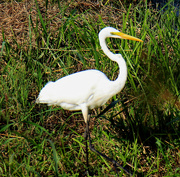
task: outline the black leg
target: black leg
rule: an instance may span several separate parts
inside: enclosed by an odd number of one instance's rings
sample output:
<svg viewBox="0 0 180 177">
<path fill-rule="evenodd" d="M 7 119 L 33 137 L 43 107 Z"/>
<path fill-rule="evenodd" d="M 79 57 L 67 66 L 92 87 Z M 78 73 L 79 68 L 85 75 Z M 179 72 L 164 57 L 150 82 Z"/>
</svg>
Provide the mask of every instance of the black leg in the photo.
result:
<svg viewBox="0 0 180 177">
<path fill-rule="evenodd" d="M 114 159 L 110 158 L 104 154 L 103 154 L 95 149 L 91 142 L 91 139 L 89 131 L 89 121 L 87 121 L 86 126 L 86 141 L 89 137 L 89 146 L 90 150 L 98 154 L 109 161 L 112 162 L 116 172 L 118 171 L 117 168 L 118 167 L 125 171 L 127 174 L 131 176 L 132 174 L 129 172 L 116 161 Z M 87 141 L 86 142 L 87 144 Z"/>
<path fill-rule="evenodd" d="M 88 143 L 87 142 L 88 138 L 87 125 L 86 126 L 85 134 L 86 148 L 86 164 L 87 172 L 89 170 L 89 166 L 88 153 L 89 153 L 88 150 Z"/>
<path fill-rule="evenodd" d="M 88 134 L 87 123 L 86 124 L 86 128 L 84 134 L 85 141 L 86 147 L 86 171 L 84 175 L 87 176 L 89 175 L 89 162 L 88 155 L 89 157 L 88 146 L 88 141 L 87 143 L 88 138 Z"/>
</svg>

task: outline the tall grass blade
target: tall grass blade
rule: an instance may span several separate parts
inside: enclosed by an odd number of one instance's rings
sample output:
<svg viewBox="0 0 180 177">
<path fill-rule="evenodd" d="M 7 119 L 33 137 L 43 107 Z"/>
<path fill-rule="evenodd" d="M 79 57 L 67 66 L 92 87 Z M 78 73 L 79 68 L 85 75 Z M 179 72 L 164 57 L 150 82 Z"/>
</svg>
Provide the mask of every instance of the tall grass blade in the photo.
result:
<svg viewBox="0 0 180 177">
<path fill-rule="evenodd" d="M 43 28 L 43 32 L 44 31 L 46 38 L 48 36 L 47 31 L 46 25 L 44 21 L 41 13 L 40 10 L 37 0 L 35 0 L 38 13 L 41 24 Z"/>
<path fill-rule="evenodd" d="M 56 150 L 54 144 L 51 140 L 47 139 L 47 141 L 49 141 L 51 145 L 53 153 L 53 157 L 55 164 L 55 173 L 57 177 L 59 176 L 58 166 L 59 160 L 59 158 Z"/>
</svg>

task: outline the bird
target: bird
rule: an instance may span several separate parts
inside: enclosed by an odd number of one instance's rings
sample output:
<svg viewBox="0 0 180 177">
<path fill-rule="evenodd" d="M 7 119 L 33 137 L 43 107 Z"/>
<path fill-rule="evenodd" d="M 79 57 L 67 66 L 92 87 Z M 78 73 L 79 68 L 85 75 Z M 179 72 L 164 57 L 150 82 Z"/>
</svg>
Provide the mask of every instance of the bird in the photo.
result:
<svg viewBox="0 0 180 177">
<path fill-rule="evenodd" d="M 89 130 L 89 123 L 90 119 L 89 110 L 99 107 L 103 105 L 111 98 L 115 95 L 119 93 L 124 87 L 127 79 L 127 66 L 125 61 L 121 54 L 115 54 L 111 52 L 106 43 L 106 38 L 115 38 L 132 40 L 142 42 L 144 42 L 140 39 L 123 33 L 116 29 L 112 27 L 105 27 L 100 31 L 98 36 L 100 45 L 102 50 L 109 59 L 117 63 L 119 67 L 119 72 L 118 76 L 115 81 L 109 80 L 107 76 L 102 72 L 95 69 L 91 69 L 78 72 L 65 76 L 61 78 L 54 82 L 50 81 L 42 88 L 35 103 L 43 103 L 49 105 L 54 105 L 61 106 L 63 109 L 73 111 L 82 111 L 83 118 L 86 124 L 85 133 L 85 140 L 89 139 L 89 145 L 91 150 L 97 153 L 113 163 L 116 167 L 117 165 L 121 168 L 126 172 L 129 173 L 126 169 L 119 165 L 117 162 L 96 150 L 94 148 L 91 143 L 90 135 Z M 88 169 L 88 150 L 86 142 L 87 160 L 86 158 L 87 164 Z"/>
</svg>

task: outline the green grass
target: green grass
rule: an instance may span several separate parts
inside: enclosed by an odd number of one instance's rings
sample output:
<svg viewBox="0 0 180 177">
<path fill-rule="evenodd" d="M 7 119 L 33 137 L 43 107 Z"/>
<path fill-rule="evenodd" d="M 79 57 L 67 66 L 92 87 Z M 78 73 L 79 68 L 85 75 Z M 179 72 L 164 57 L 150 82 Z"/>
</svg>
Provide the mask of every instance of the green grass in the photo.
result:
<svg viewBox="0 0 180 177">
<path fill-rule="evenodd" d="M 128 6 L 122 6 L 119 0 L 113 3 L 109 1 L 103 2 L 104 6 L 93 6 L 87 3 L 79 3 L 73 2 L 69 5 L 65 2 L 61 3 L 44 1 L 40 3 L 34 1 L 31 11 L 35 8 L 37 13 L 27 17 L 27 35 L 22 43 L 18 42 L 18 34 L 12 31 L 11 39 L 6 34 L 6 30 L 2 31 L 3 42 L 0 54 L 1 74 L 0 79 L 0 137 L 0 151 L 0 176 L 82 176 L 86 167 L 85 163 L 86 155 L 83 135 L 85 126 L 81 112 L 70 112 L 57 107 L 51 107 L 35 104 L 35 100 L 43 86 L 50 80 L 54 81 L 66 75 L 82 70 L 94 68 L 103 71 L 112 81 L 117 77 L 118 69 L 117 64 L 109 60 L 100 49 L 98 38 L 98 33 L 104 26 L 113 26 L 126 33 L 141 38 L 145 43 L 115 39 L 106 40 L 112 52 L 121 53 L 127 62 L 128 68 L 128 79 L 125 87 L 121 93 L 115 96 L 102 108 L 92 110 L 90 127 L 93 143 L 96 149 L 115 159 L 132 172 L 134 177 L 142 174 L 146 176 L 177 176 L 180 172 L 179 152 L 180 144 L 180 100 L 179 96 L 180 80 L 179 72 L 180 48 L 180 17 L 176 15 L 176 9 L 171 5 L 172 1 L 168 4 L 167 8 L 163 8 L 164 12 L 156 10 L 144 2 Z M 112 176 L 116 174 L 112 169 L 112 164 L 90 151 L 90 171 L 96 176 Z M 120 101 L 97 119 L 96 117 L 113 99 Z M 56 7 L 57 12 L 51 15 L 52 7 Z M 123 172 L 119 174 L 126 176 Z"/>
</svg>

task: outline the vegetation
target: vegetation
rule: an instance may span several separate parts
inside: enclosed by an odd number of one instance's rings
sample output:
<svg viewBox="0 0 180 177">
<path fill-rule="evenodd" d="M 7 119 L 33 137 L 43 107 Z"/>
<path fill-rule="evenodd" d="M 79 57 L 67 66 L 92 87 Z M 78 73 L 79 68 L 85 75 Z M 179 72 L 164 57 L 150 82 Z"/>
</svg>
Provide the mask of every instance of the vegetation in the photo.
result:
<svg viewBox="0 0 180 177">
<path fill-rule="evenodd" d="M 83 176 L 86 167 L 85 162 L 85 148 L 83 135 L 85 126 L 81 112 L 70 112 L 58 107 L 34 104 L 39 92 L 48 81 L 57 79 L 69 74 L 82 70 L 93 68 L 101 70 L 112 80 L 116 78 L 118 71 L 118 66 L 104 55 L 100 48 L 98 38 L 98 33 L 104 26 L 112 26 L 130 35 L 136 36 L 143 40 L 143 44 L 133 41 L 114 39 L 106 41 L 113 52 L 121 53 L 127 62 L 128 68 L 128 78 L 126 86 L 121 93 L 117 95 L 103 107 L 92 111 L 90 126 L 91 134 L 95 148 L 101 151 L 110 157 L 114 157 L 121 164 L 133 173 L 133 176 L 178 176 L 180 172 L 180 99 L 179 95 L 180 81 L 180 37 L 180 20 L 175 7 L 171 5 L 172 0 L 166 6 L 159 10 L 152 8 L 151 4 L 143 1 L 136 4 L 126 4 L 121 1 L 102 1 L 98 4 L 92 1 L 72 1 L 68 2 L 31 0 L 18 2 L 12 1 L 0 4 L 1 27 L 0 40 L 1 49 L 0 54 L 0 96 L 0 137 L 0 176 Z M 112 168 L 112 164 L 90 151 L 90 170 L 94 176 L 111 176 L 116 175 Z M 97 117 L 113 100 L 120 100 L 109 110 Z M 126 176 L 122 171 L 119 176 Z"/>
</svg>

